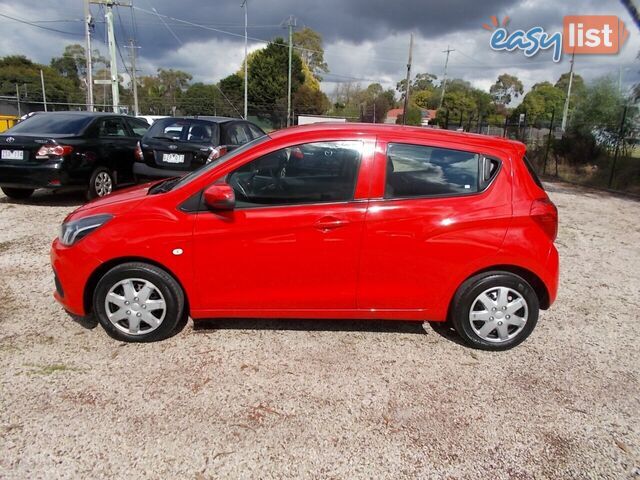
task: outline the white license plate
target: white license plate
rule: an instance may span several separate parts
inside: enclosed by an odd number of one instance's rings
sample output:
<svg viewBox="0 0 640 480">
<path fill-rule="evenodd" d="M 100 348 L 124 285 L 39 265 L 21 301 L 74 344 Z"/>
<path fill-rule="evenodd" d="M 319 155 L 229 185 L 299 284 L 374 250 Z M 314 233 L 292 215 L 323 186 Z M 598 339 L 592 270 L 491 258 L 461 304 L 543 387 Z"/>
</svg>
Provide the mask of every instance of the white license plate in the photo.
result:
<svg viewBox="0 0 640 480">
<path fill-rule="evenodd" d="M 184 154 L 165 153 L 162 158 L 163 162 L 167 163 L 178 164 L 184 163 L 185 156 L 184 155 Z"/>
<path fill-rule="evenodd" d="M 23 160 L 24 158 L 24 151 L 22 150 L 2 150 L 1 154 L 1 158 L 3 159 L 10 160 Z"/>
</svg>

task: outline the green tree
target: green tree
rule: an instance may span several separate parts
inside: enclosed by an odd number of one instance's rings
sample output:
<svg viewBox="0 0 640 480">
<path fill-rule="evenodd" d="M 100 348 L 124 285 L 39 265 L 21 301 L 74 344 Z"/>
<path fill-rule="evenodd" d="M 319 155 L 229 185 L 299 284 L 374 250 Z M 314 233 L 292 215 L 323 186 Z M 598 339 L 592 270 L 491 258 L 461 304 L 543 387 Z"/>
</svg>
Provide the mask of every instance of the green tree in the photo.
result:
<svg viewBox="0 0 640 480">
<path fill-rule="evenodd" d="M 554 110 L 556 121 L 561 117 L 565 94 L 561 89 L 546 81 L 535 84 L 529 92 L 524 97 L 522 102 L 515 110 L 516 114 L 524 113 L 527 119 L 527 123 L 546 127 L 550 121 Z"/>
<path fill-rule="evenodd" d="M 293 33 L 293 43 L 296 48 L 298 53 L 303 61 L 309 68 L 314 77 L 320 82 L 322 78 L 320 74 L 329 72 L 328 66 L 324 59 L 324 55 L 323 40 L 321 34 L 308 27 L 306 27 Z"/>
<path fill-rule="evenodd" d="M 416 75 L 411 83 L 411 95 L 412 95 L 420 91 L 434 91 L 436 88 L 434 81 L 437 80 L 437 76 L 429 73 L 418 73 Z M 406 90 L 406 78 L 396 84 L 396 89 L 401 95 L 401 101 L 403 101 Z"/>
<path fill-rule="evenodd" d="M 330 102 L 327 96 L 322 91 L 313 89 L 305 84 L 302 84 L 297 90 L 292 99 L 293 108 L 296 115 L 302 114 L 321 115 L 325 113 L 330 107 Z"/>
<path fill-rule="evenodd" d="M 288 51 L 282 38 L 276 38 L 263 49 L 257 52 L 253 60 L 248 65 L 249 75 L 248 90 L 249 102 L 252 107 L 258 111 L 260 117 L 267 118 L 276 125 L 283 125 L 286 121 L 286 108 L 288 77 Z M 296 92 L 305 79 L 302 67 L 302 61 L 299 55 L 294 51 L 292 58 L 292 80 L 291 84 L 292 96 Z"/>
<path fill-rule="evenodd" d="M 84 101 L 83 95 L 71 79 L 63 77 L 59 72 L 50 67 L 35 63 L 23 56 L 15 55 L 0 58 L 0 95 L 16 96 L 16 85 L 20 88 L 21 99 L 39 102 L 43 100 L 40 76 L 40 70 L 43 71 L 47 99 L 50 109 L 69 109 L 68 105 L 55 106 L 54 103 L 75 103 Z"/>
<path fill-rule="evenodd" d="M 188 87 L 180 99 L 180 110 L 187 115 L 217 115 L 220 108 L 223 104 L 218 88 L 214 85 L 198 82 Z"/>
<path fill-rule="evenodd" d="M 598 79 L 586 87 L 584 94 L 576 106 L 569 126 L 571 131 L 578 134 L 584 138 L 591 138 L 595 144 L 610 151 L 614 149 L 618 139 L 623 109 L 628 100 L 620 92 L 616 81 L 611 77 L 604 77 Z M 637 117 L 637 108 L 629 108 L 624 129 L 627 133 L 632 129 Z"/>
<path fill-rule="evenodd" d="M 509 105 L 513 99 L 517 98 L 524 93 L 523 83 L 515 76 L 506 73 L 499 76 L 497 80 L 490 88 L 490 93 L 496 106 L 504 110 L 508 104 Z"/>
<path fill-rule="evenodd" d="M 244 104 L 244 78 L 237 74 L 232 74 L 220 80 L 219 87 L 223 94 L 223 102 L 221 112 L 222 115 L 235 117 L 239 115 L 239 112 L 243 110 Z M 250 61 L 248 65 L 252 65 Z"/>
</svg>

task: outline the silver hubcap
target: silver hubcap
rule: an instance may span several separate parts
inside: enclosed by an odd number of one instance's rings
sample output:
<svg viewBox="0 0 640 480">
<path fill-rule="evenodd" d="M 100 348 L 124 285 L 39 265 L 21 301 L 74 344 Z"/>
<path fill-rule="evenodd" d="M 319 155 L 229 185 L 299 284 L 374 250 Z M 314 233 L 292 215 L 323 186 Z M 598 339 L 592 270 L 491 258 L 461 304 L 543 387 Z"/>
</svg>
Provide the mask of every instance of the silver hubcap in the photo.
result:
<svg viewBox="0 0 640 480">
<path fill-rule="evenodd" d="M 148 334 L 160 326 L 166 314 L 166 303 L 162 294 L 156 286 L 147 280 L 135 278 L 123 280 L 115 284 L 108 292 L 105 299 L 105 311 L 110 322 L 118 329 L 125 333 L 132 335 Z"/>
<path fill-rule="evenodd" d="M 469 314 L 470 323 L 474 332 L 484 340 L 495 343 L 507 342 L 517 336 L 523 330 L 528 318 L 528 305 L 524 298 L 516 291 L 507 287 L 493 287 L 479 294 L 472 304 Z"/>
<path fill-rule="evenodd" d="M 95 190 L 99 197 L 104 196 L 112 192 L 113 184 L 110 174 L 106 172 L 101 172 L 96 175 L 95 181 Z"/>
</svg>

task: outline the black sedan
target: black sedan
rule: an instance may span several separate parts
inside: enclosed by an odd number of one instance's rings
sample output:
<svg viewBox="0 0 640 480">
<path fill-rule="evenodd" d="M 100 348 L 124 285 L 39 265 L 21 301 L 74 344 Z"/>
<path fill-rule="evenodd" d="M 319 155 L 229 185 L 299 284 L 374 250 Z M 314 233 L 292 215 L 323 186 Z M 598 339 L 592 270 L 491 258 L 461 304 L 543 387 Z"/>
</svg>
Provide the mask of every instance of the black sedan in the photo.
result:
<svg viewBox="0 0 640 480">
<path fill-rule="evenodd" d="M 224 117 L 170 117 L 156 121 L 143 137 L 136 152 L 136 162 L 133 168 L 137 179 L 150 179 L 180 176 L 201 166 L 254 139 L 266 135 L 256 124 L 244 120 Z"/>
<path fill-rule="evenodd" d="M 86 189 L 89 199 L 107 195 L 119 184 L 133 183 L 133 167 L 136 144 L 150 126 L 144 120 L 116 114 L 81 112 L 49 112 L 32 116 L 0 135 L 0 187 L 9 198 L 22 199 L 29 197 L 36 188 L 58 189 L 72 187 Z"/>
</svg>

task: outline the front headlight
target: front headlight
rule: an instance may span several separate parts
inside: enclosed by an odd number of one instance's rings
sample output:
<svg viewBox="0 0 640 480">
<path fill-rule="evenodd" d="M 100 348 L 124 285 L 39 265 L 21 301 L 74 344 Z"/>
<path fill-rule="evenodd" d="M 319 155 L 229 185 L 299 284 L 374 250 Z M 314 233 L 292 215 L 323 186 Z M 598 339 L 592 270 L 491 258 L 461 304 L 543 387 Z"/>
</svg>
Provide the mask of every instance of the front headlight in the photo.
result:
<svg viewBox="0 0 640 480">
<path fill-rule="evenodd" d="M 114 217 L 108 214 L 102 214 L 83 218 L 64 223 L 61 225 L 59 237 L 61 243 L 66 246 L 70 246 L 101 226 Z"/>
</svg>

